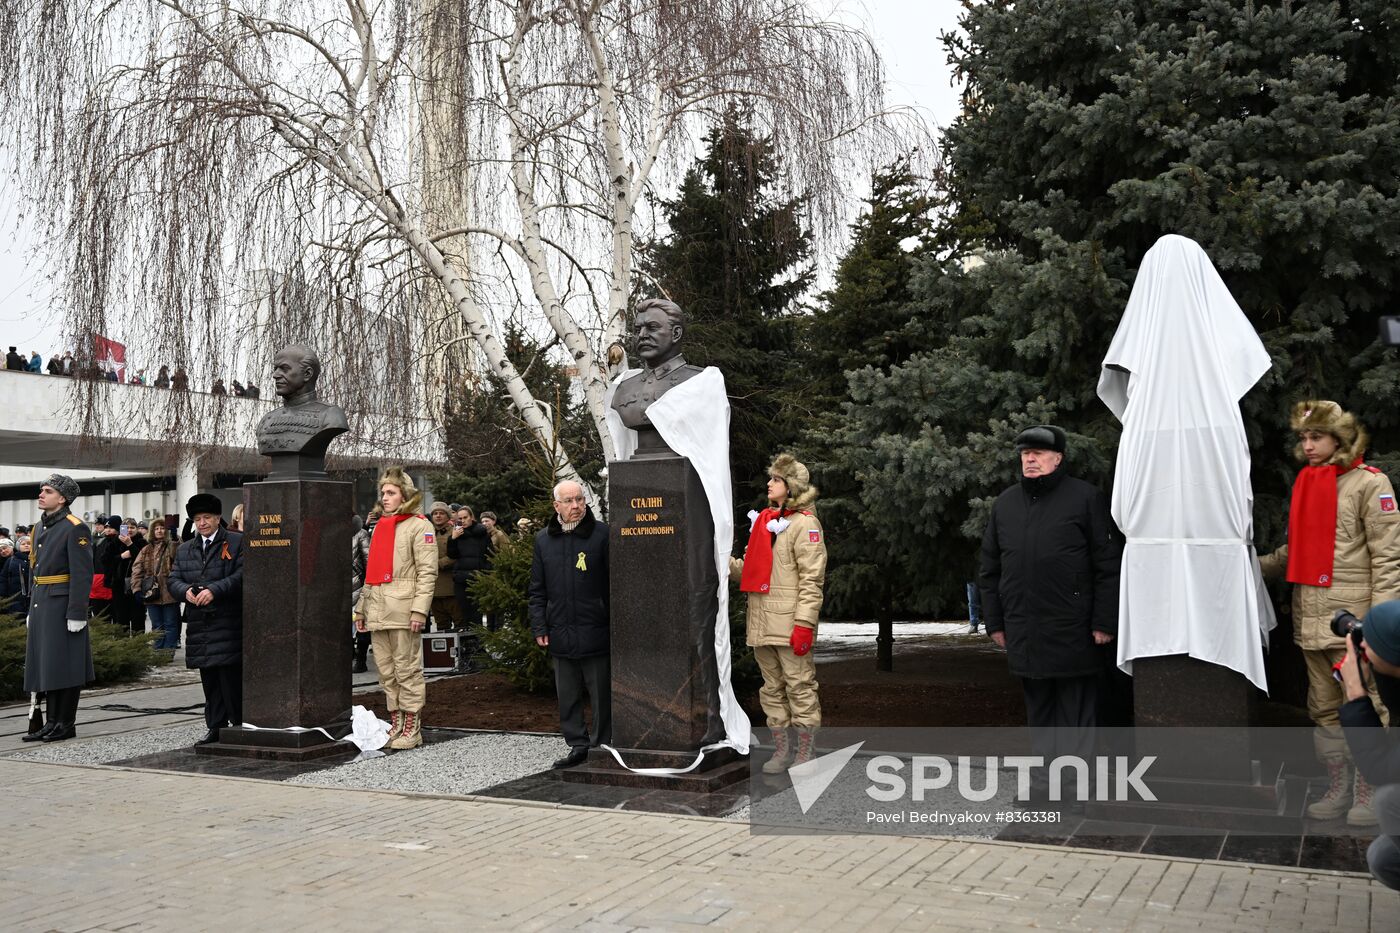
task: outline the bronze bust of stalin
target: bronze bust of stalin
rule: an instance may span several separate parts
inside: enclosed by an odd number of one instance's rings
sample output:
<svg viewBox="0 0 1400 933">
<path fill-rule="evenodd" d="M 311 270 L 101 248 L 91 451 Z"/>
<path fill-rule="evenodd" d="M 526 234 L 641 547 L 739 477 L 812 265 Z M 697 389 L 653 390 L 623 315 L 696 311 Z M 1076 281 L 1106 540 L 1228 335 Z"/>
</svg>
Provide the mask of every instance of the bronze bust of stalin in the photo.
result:
<svg viewBox="0 0 1400 933">
<path fill-rule="evenodd" d="M 638 432 L 638 445 L 633 460 L 676 455 L 662 439 L 647 417 L 647 408 L 667 391 L 702 372 L 702 368 L 687 364 L 681 353 L 685 324 L 684 312 L 673 302 L 662 299 L 648 299 L 639 304 L 634 317 L 633 332 L 635 347 L 644 364 L 642 372 L 623 381 L 615 391 L 612 406 L 625 426 Z"/>
</svg>

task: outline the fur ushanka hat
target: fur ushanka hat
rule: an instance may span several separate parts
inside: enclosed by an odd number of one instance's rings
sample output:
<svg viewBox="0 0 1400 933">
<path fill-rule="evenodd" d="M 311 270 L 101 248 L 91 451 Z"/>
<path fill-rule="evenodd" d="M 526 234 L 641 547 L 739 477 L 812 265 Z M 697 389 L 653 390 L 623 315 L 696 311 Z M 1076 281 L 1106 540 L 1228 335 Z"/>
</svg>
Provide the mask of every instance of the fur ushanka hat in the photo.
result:
<svg viewBox="0 0 1400 933">
<path fill-rule="evenodd" d="M 1328 464 L 1349 465 L 1364 454 L 1369 438 L 1366 432 L 1353 415 L 1345 411 L 1338 403 L 1328 400 L 1303 400 L 1294 405 L 1289 425 L 1294 432 L 1315 431 L 1329 434 L 1338 440 L 1339 447 Z M 1295 457 L 1301 462 L 1307 462 L 1300 443 L 1295 449 Z"/>
<path fill-rule="evenodd" d="M 390 467 L 383 472 L 376 483 L 376 490 L 381 490 L 384 484 L 390 484 L 399 488 L 404 498 L 404 501 L 397 514 L 415 514 L 419 512 L 422 502 L 422 493 L 416 487 L 406 471 L 399 467 Z M 376 504 L 376 511 L 383 511 Z"/>
<path fill-rule="evenodd" d="M 807 508 L 816 500 L 818 491 L 811 483 L 809 472 L 806 466 L 789 454 L 784 453 L 777 456 L 769 468 L 769 475 L 781 478 L 788 488 L 788 500 L 781 504 L 786 508 L 795 510 Z"/>
</svg>

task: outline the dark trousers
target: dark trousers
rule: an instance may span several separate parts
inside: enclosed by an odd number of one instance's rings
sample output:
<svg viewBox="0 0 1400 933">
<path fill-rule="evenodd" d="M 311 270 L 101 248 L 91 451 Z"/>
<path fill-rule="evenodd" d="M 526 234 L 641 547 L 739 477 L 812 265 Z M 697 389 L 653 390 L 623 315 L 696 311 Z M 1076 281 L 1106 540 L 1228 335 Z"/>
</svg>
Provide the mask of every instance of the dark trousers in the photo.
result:
<svg viewBox="0 0 1400 933">
<path fill-rule="evenodd" d="M 1400 784 L 1377 786 L 1373 800 L 1374 811 L 1379 821 L 1379 833 L 1369 847 L 1367 854 L 1368 865 L 1374 878 L 1391 889 L 1400 889 L 1400 846 L 1396 845 L 1400 837 Z"/>
<path fill-rule="evenodd" d="M 74 725 L 81 691 L 81 686 L 47 691 L 45 695 L 47 722 L 67 725 Z"/>
<path fill-rule="evenodd" d="M 205 714 L 206 724 L 209 729 L 217 729 L 227 725 L 242 725 L 242 663 L 199 668 L 205 698 Z"/>
<path fill-rule="evenodd" d="M 1081 677 L 1047 678 L 1022 678 L 1023 687 L 1033 754 L 1043 759 L 1047 767 L 1031 769 L 1031 793 L 1045 794 L 1049 787 L 1049 763 L 1062 756 L 1074 756 L 1087 764 L 1091 780 L 1094 772 L 1095 734 L 1097 719 L 1097 675 Z M 1061 799 L 1088 798 L 1090 788 L 1084 787 L 1082 795 L 1074 792 L 1072 768 L 1060 771 L 1064 782 L 1060 795 Z"/>
<path fill-rule="evenodd" d="M 611 726 L 610 659 L 607 654 L 579 659 L 553 658 L 562 732 L 566 743 L 572 748 L 595 746 L 612 741 Z M 583 698 L 585 687 L 592 707 L 592 734 L 585 729 L 583 711 Z"/>
<path fill-rule="evenodd" d="M 454 595 L 456 603 L 459 625 L 464 627 L 479 626 L 482 622 L 482 614 L 474 598 L 467 588 L 472 581 L 459 582 L 454 580 Z"/>
<path fill-rule="evenodd" d="M 128 635 L 133 635 L 144 632 L 145 609 L 139 598 L 131 594 L 123 592 L 116 594 L 113 604 L 114 621 L 125 629 Z"/>
</svg>

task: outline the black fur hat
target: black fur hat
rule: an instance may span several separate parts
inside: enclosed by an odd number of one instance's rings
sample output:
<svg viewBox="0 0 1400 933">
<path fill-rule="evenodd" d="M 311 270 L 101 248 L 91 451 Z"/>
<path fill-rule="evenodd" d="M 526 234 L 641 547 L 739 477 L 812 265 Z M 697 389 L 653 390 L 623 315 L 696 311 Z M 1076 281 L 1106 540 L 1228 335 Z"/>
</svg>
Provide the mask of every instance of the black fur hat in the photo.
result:
<svg viewBox="0 0 1400 933">
<path fill-rule="evenodd" d="M 209 493 L 198 493 L 190 498 L 186 505 L 187 518 L 193 519 L 197 514 L 207 513 L 217 515 L 223 515 L 223 505 L 219 498 Z"/>
<path fill-rule="evenodd" d="M 1052 425 L 1037 425 L 1024 429 L 1016 438 L 1015 445 L 1018 452 L 1030 449 L 1037 450 L 1047 450 L 1063 454 L 1065 452 L 1067 435 L 1063 429 Z"/>
</svg>

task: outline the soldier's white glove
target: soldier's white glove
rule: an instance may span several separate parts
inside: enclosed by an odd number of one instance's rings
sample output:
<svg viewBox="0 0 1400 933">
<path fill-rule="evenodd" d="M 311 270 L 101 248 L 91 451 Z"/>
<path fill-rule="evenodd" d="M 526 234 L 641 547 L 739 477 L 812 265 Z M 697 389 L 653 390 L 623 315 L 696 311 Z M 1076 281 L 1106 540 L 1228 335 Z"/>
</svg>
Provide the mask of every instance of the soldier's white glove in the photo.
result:
<svg viewBox="0 0 1400 933">
<path fill-rule="evenodd" d="M 77 633 L 83 630 L 87 624 L 87 620 L 67 620 L 67 626 L 69 633 Z"/>
</svg>

